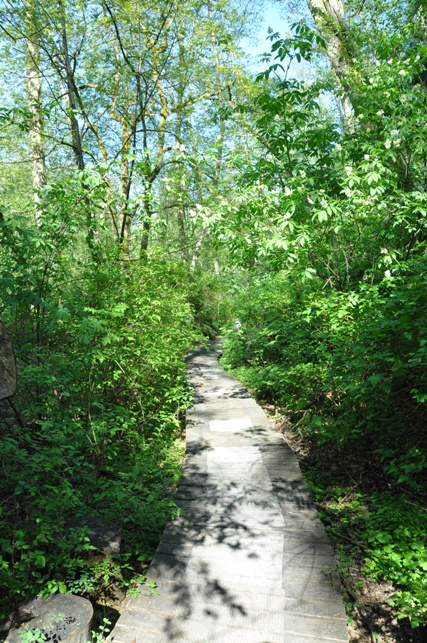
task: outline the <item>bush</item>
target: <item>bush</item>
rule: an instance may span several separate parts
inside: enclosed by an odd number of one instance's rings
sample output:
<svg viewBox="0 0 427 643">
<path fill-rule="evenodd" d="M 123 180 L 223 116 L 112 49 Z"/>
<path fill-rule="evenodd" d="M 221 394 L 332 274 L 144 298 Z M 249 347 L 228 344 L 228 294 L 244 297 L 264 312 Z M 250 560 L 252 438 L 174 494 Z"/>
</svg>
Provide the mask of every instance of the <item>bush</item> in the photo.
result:
<svg viewBox="0 0 427 643">
<path fill-rule="evenodd" d="M 15 402 L 23 421 L 20 427 L 5 402 L 1 402 L 4 420 L 0 434 L 1 495 L 0 584 L 3 588 L 0 616 L 14 603 L 34 594 L 71 591 L 88 595 L 111 582 L 127 587 L 153 553 L 165 523 L 177 510 L 170 497 L 179 474 L 182 457 L 181 420 L 190 396 L 186 383 L 183 357 L 196 338 L 191 305 L 187 301 L 182 266 L 170 264 L 158 253 L 152 253 L 144 262 L 121 265 L 113 248 L 105 248 L 102 261 L 93 261 L 80 250 L 73 254 L 72 241 L 55 242 L 53 230 L 35 230 L 2 221 L 0 290 L 3 294 L 2 317 L 13 339 L 18 365 L 19 387 Z M 76 518 L 100 516 L 122 527 L 124 551 L 116 559 L 92 566 L 87 562 L 91 548 L 86 530 L 72 528 Z"/>
</svg>

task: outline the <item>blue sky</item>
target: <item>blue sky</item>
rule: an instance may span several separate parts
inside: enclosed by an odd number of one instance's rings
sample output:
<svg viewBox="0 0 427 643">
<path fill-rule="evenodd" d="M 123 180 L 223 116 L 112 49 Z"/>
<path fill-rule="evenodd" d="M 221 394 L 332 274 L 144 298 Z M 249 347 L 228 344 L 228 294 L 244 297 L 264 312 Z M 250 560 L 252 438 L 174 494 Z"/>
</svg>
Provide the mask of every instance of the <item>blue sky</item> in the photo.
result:
<svg viewBox="0 0 427 643">
<path fill-rule="evenodd" d="M 275 32 L 279 32 L 282 37 L 286 37 L 290 32 L 290 25 L 297 21 L 304 16 L 310 24 L 310 13 L 302 8 L 301 15 L 297 16 L 288 9 L 285 1 L 280 4 L 272 0 L 266 0 L 263 15 L 263 21 L 259 26 L 257 37 L 247 38 L 243 45 L 247 55 L 248 65 L 251 71 L 256 73 L 266 69 L 267 65 L 259 61 L 259 56 L 264 53 L 270 51 L 271 46 L 271 42 L 267 40 L 269 27 Z M 308 80 L 313 78 L 316 74 L 310 63 L 293 61 L 290 72 L 290 75 L 299 79 L 304 78 Z M 330 109 L 334 109 L 329 95 L 322 94 L 319 100 L 321 104 Z"/>
<path fill-rule="evenodd" d="M 279 32 L 283 38 L 290 34 L 290 25 L 302 18 L 310 18 L 309 13 L 302 8 L 301 15 L 297 15 L 289 10 L 285 2 L 279 3 L 272 0 L 266 0 L 263 12 L 263 20 L 259 25 L 257 36 L 245 39 L 243 46 L 247 55 L 248 65 L 251 71 L 256 73 L 266 69 L 267 65 L 259 60 L 260 55 L 270 51 L 272 43 L 267 39 L 269 28 L 274 32 Z M 304 61 L 300 63 L 293 61 L 291 68 L 290 75 L 298 78 L 305 77 L 310 77 L 314 74 L 310 64 Z"/>
<path fill-rule="evenodd" d="M 265 52 L 270 51 L 271 43 L 267 39 L 269 27 L 275 32 L 279 32 L 284 37 L 289 30 L 289 25 L 293 22 L 292 18 L 289 22 L 283 17 L 284 12 L 282 8 L 280 11 L 277 4 L 273 2 L 268 2 L 263 13 L 263 21 L 259 28 L 258 35 L 254 40 L 254 38 L 248 39 L 244 44 L 245 49 L 250 59 L 250 66 L 255 70 L 266 67 L 265 65 L 257 63 L 257 57 Z"/>
</svg>

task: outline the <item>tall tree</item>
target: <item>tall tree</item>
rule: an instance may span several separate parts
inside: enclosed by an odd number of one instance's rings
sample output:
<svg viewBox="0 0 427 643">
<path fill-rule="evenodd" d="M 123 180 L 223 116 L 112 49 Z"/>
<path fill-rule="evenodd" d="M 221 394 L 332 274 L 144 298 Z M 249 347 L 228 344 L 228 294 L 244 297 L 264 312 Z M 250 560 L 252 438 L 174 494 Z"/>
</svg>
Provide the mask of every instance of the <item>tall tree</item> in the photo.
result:
<svg viewBox="0 0 427 643">
<path fill-rule="evenodd" d="M 37 26 L 33 16 L 33 59 L 37 58 L 39 88 L 44 77 L 45 96 L 38 102 L 40 118 L 48 104 L 50 117 L 45 126 L 50 163 L 69 175 L 75 170 L 79 171 L 81 190 L 79 209 L 86 213 L 90 231 L 95 217 L 110 213 L 112 230 L 124 258 L 144 254 L 153 236 L 153 223 L 174 215 L 173 236 L 178 239 L 182 256 L 186 259 L 186 248 L 196 244 L 200 231 L 196 230 L 197 240 L 190 239 L 195 228 L 187 215 L 192 206 L 205 200 L 203 193 L 212 195 L 220 183 L 225 147 L 225 128 L 224 112 L 240 72 L 237 61 L 241 54 L 235 44 L 246 32 L 253 7 L 246 1 L 225 0 L 170 2 L 99 0 L 71 3 L 67 0 L 54 0 L 38 5 Z M 161 180 L 175 170 L 181 172 L 181 193 L 179 207 L 169 201 L 166 210 L 161 209 L 165 186 Z M 3 10 L 19 38 L 25 33 L 24 10 L 30 0 L 14 0 L 14 12 L 5 2 Z M 104 192 L 96 206 L 90 198 L 87 174 L 96 173 L 104 182 Z M 212 141 L 215 146 L 215 158 L 203 153 L 197 161 L 192 152 L 206 151 Z M 205 132 L 201 137 L 195 131 L 202 122 Z M 198 150 L 193 150 L 193 142 L 198 139 Z"/>
<path fill-rule="evenodd" d="M 28 106 L 31 116 L 30 131 L 29 131 L 32 162 L 32 175 L 33 183 L 36 221 L 40 225 L 42 216 L 39 192 L 46 182 L 46 170 L 43 131 L 42 86 L 42 77 L 39 46 L 40 24 L 37 13 L 36 3 L 32 0 L 25 0 L 24 12 L 26 53 Z"/>
<path fill-rule="evenodd" d="M 356 49 L 346 17 L 343 0 L 307 0 L 308 6 L 318 30 L 325 39 L 327 47 L 327 55 L 338 82 L 339 90 L 345 121 L 349 127 L 353 128 L 353 103 L 352 96 L 353 92 L 351 75 L 354 69 L 354 61 L 356 54 Z"/>
</svg>

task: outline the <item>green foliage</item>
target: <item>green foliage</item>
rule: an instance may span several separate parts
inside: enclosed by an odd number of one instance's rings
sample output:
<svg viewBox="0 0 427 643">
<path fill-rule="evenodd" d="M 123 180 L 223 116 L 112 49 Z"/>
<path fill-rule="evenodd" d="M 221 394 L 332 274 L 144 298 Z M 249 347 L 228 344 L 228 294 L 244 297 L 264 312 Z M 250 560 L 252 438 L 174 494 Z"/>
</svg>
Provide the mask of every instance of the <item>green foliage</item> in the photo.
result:
<svg viewBox="0 0 427 643">
<path fill-rule="evenodd" d="M 407 484 L 415 488 L 422 482 L 426 465 L 425 404 L 424 397 L 426 393 L 425 346 L 426 342 L 424 319 L 426 283 L 424 261 L 416 260 L 392 280 L 388 278 L 376 285 L 361 284 L 359 288 L 346 293 L 315 290 L 307 285 L 292 284 L 292 277 L 285 272 L 258 278 L 235 305 L 242 320 L 244 332 L 227 340 L 224 361 L 230 368 L 245 365 L 245 378 L 263 399 L 272 399 L 282 405 L 295 420 L 299 419 L 299 412 L 305 412 L 305 427 L 317 435 L 319 440 L 336 440 L 345 444 L 352 440 L 375 438 L 377 459 L 383 463 L 385 471 L 396 479 L 396 484 Z M 411 430 L 407 428 L 407 413 L 411 414 Z"/>
<path fill-rule="evenodd" d="M 40 229 L 31 228 L 21 219 L 0 221 L 1 244 L 0 290 L 3 294 L 2 318 L 12 337 L 18 364 L 19 390 L 15 403 L 25 423 L 21 428 L 7 412 L 0 434 L 0 452 L 2 508 L 0 515 L 0 583 L 3 589 L 1 609 L 3 616 L 11 604 L 29 595 L 71 591 L 85 595 L 95 595 L 111 584 L 129 589 L 154 550 L 166 522 L 177 510 L 170 496 L 178 478 L 182 454 L 180 439 L 182 414 L 190 398 L 185 379 L 183 356 L 197 336 L 193 328 L 193 313 L 185 292 L 186 269 L 170 263 L 159 253 L 153 252 L 144 262 L 121 265 L 114 247 L 98 247 L 96 261 L 89 259 L 82 248 L 73 250 L 78 232 L 70 234 L 68 206 L 62 202 Z M 77 526 L 87 517 L 99 516 L 121 527 L 123 538 L 122 554 L 94 562 L 87 530 Z M 49 195 L 53 203 L 63 197 Z"/>
<path fill-rule="evenodd" d="M 97 632 L 92 632 L 92 640 L 91 638 L 92 643 L 103 643 L 108 640 L 108 636 L 111 630 L 111 622 L 107 618 L 103 618 L 103 621 Z"/>
<path fill-rule="evenodd" d="M 233 299 L 232 292 L 230 292 L 230 284 L 232 278 L 225 276 L 212 275 L 200 269 L 193 273 L 188 283 L 187 297 L 192 306 L 196 327 L 207 337 L 214 339 L 219 333 L 221 326 L 225 319 L 230 320 L 232 316 Z"/>
<path fill-rule="evenodd" d="M 58 615 L 54 620 L 45 626 L 45 632 L 37 628 L 22 627 L 19 631 L 19 637 L 22 643 L 43 643 L 43 642 L 51 639 L 53 633 L 50 631 L 54 624 L 64 619 L 63 615 Z M 91 640 L 86 643 L 104 643 L 108 640 L 108 636 L 111 629 L 111 623 L 107 618 L 103 618 L 103 620 L 97 631 L 92 631 Z"/>
<path fill-rule="evenodd" d="M 391 598 L 392 605 L 396 606 L 398 618 L 409 618 L 414 627 L 425 622 L 427 614 L 427 590 L 426 583 L 427 557 L 425 545 L 425 513 L 422 508 L 416 507 L 407 503 L 405 498 L 399 499 L 385 495 L 372 497 L 373 510 L 367 521 L 366 539 L 369 544 L 369 551 L 366 556 L 365 572 L 372 577 L 380 577 L 392 583 L 399 588 Z"/>
<path fill-rule="evenodd" d="M 26 628 L 28 627 L 22 629 L 19 633 L 19 637 L 22 643 L 42 643 L 47 640 L 47 635 L 38 628 Z"/>
<path fill-rule="evenodd" d="M 363 553 L 364 565 L 361 570 L 365 576 L 382 579 L 398 588 L 390 599 L 391 604 L 396 607 L 398 618 L 408 618 L 414 628 L 423 623 L 426 618 L 426 592 L 425 573 L 427 566 L 427 560 L 425 544 L 425 513 L 423 509 L 412 502 L 409 496 L 398 496 L 381 490 L 370 494 L 358 492 L 338 485 L 334 487 L 313 484 L 313 478 L 321 479 L 321 472 L 313 470 L 308 473 L 309 484 L 319 506 L 322 519 L 332 530 L 331 535 L 334 540 L 342 534 L 346 542 L 353 544 L 343 548 L 342 543 L 337 550 L 339 570 L 345 580 L 349 577 L 349 568 L 354 568 L 356 559 Z"/>
<path fill-rule="evenodd" d="M 337 487 L 342 502 L 334 502 L 334 491 L 322 476 L 315 486 L 319 503 L 324 495 L 330 504 L 323 517 L 363 544 L 366 574 L 387 580 L 397 588 L 392 600 L 400 617 L 408 617 L 414 626 L 425 622 L 425 510 L 407 504 L 408 493 L 415 493 L 422 506 L 427 464 L 427 341 L 425 324 L 426 296 L 426 149 L 423 140 L 426 87 L 423 81 L 425 48 L 418 45 L 398 53 L 390 48 L 407 41 L 403 32 L 393 37 L 383 33 L 376 52 L 376 66 L 365 60 L 349 81 L 354 91 L 355 116 L 352 131 L 342 131 L 319 103 L 320 83 L 307 84 L 288 77 L 289 66 L 297 51 L 305 59 L 312 59 L 315 37 L 309 30 L 282 41 L 276 35 L 268 70 L 261 75 L 258 97 L 246 109 L 251 112 L 265 148 L 241 174 L 241 192 L 219 212 L 214 225 L 218 240 L 228 244 L 235 265 L 248 267 L 252 275 L 235 299 L 235 310 L 242 322 L 242 334 L 228 334 L 222 363 L 236 373 L 263 399 L 278 404 L 288 419 L 317 446 L 336 448 L 338 456 L 357 470 L 350 454 L 361 454 L 390 492 L 360 490 L 344 502 L 346 492 Z"/>
</svg>

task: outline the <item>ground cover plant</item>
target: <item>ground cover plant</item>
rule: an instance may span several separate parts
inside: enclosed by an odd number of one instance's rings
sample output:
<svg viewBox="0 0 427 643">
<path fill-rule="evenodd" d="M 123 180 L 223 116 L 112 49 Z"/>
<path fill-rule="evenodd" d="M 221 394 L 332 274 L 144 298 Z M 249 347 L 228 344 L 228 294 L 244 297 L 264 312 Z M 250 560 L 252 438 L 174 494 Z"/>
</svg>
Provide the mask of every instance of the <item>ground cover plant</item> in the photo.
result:
<svg viewBox="0 0 427 643">
<path fill-rule="evenodd" d="M 13 340 L 19 373 L 19 387 L 14 402 L 19 417 L 2 401 L 1 458 L 1 554 L 2 618 L 13 605 L 32 595 L 67 591 L 105 599 L 109 588 L 130 589 L 152 556 L 165 524 L 176 511 L 171 495 L 179 475 L 183 452 L 181 441 L 183 412 L 191 397 L 185 382 L 183 356 L 195 338 L 192 311 L 182 287 L 184 269 L 153 253 L 144 263 L 122 267 L 113 248 L 100 262 L 71 261 L 67 241 L 60 248 L 49 228 L 30 233 L 15 223 L 1 222 L 3 319 Z M 94 557 L 84 518 L 102 518 L 121 528 L 123 543 L 121 553 L 106 559 Z"/>
</svg>

